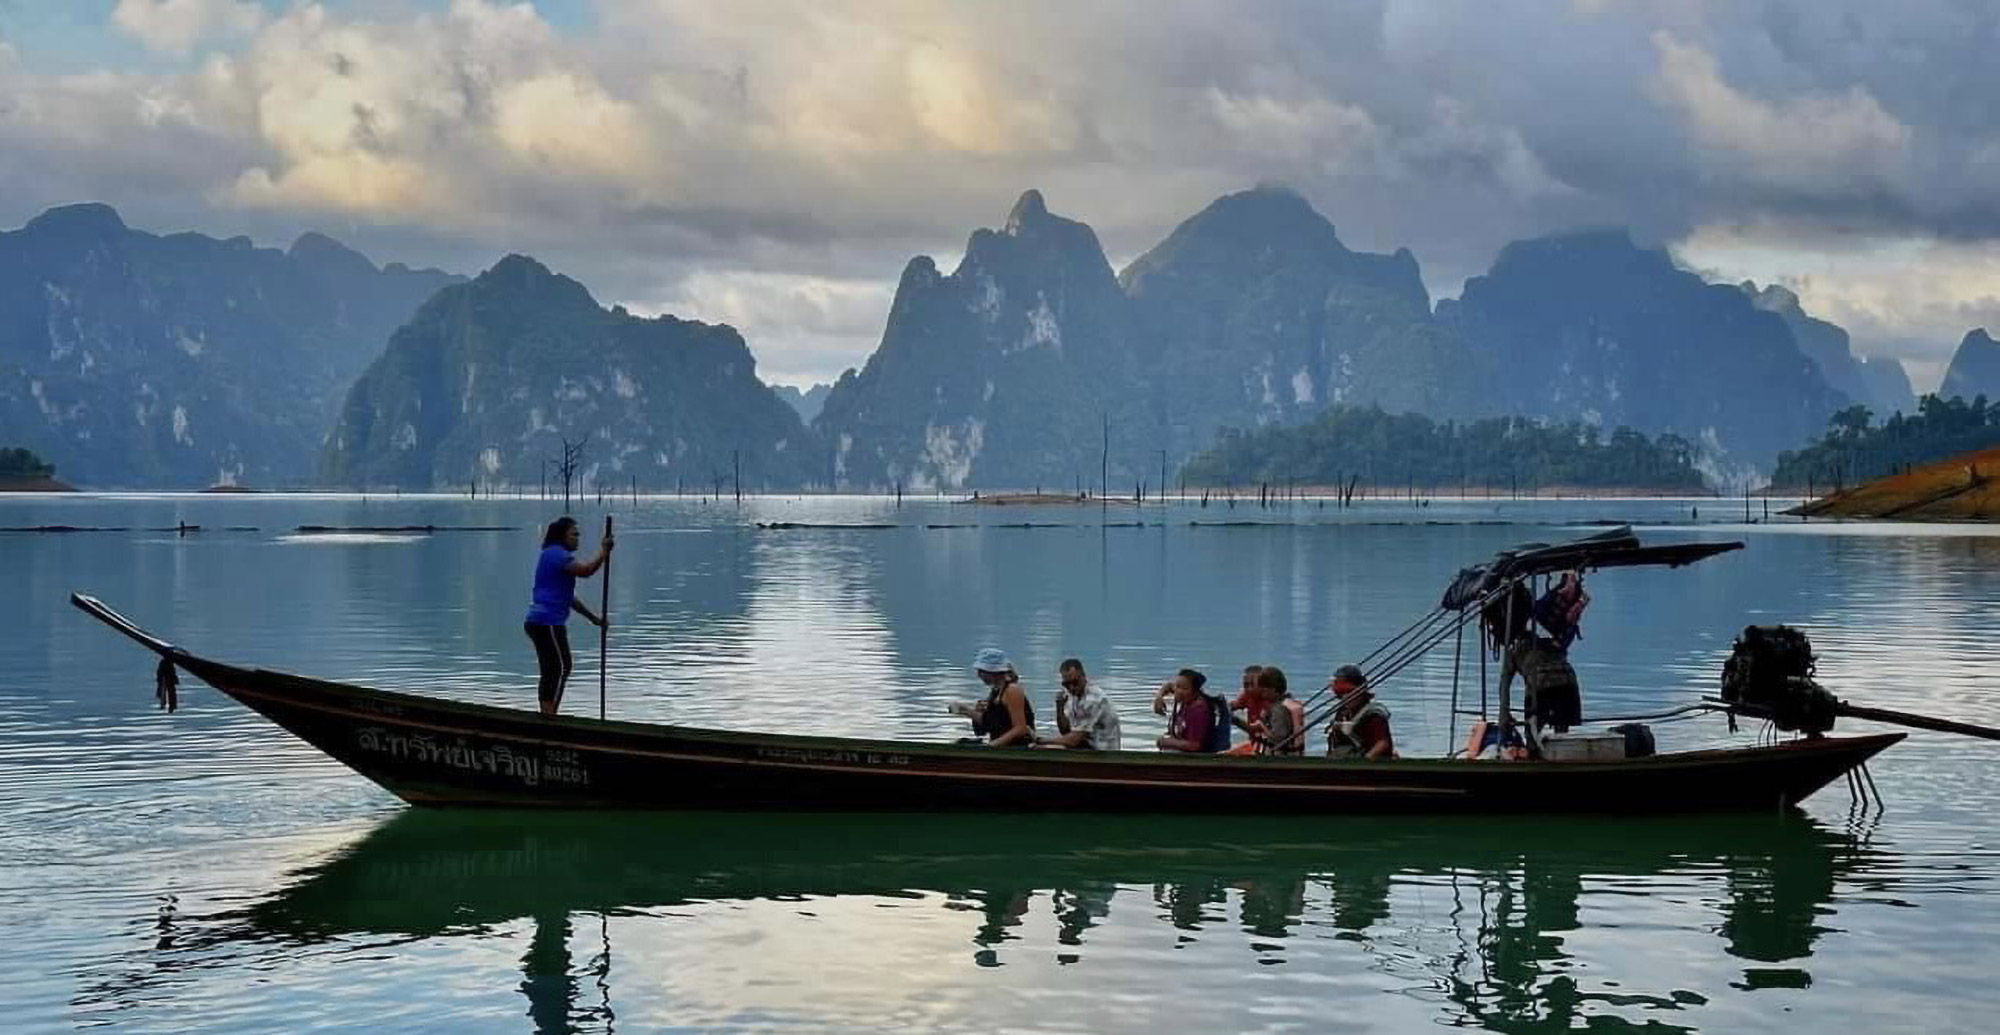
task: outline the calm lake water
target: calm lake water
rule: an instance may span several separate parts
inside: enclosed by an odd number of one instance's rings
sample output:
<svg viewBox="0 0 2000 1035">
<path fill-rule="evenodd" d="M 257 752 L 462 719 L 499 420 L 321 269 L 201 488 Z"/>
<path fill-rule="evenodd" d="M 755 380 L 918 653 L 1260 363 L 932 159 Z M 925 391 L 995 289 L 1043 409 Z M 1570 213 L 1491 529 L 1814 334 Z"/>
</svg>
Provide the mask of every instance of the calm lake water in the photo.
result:
<svg viewBox="0 0 2000 1035">
<path fill-rule="evenodd" d="M 520 630 L 538 528 L 558 507 L 531 499 L 130 497 L 0 498 L 0 527 L 66 523 L 131 531 L 0 535 L 0 916 L 10 957 L 0 976 L 7 1030 L 588 1032 L 680 1029 L 1250 1031 L 1411 1031 L 1438 1025 L 1498 1031 L 1992 1031 L 2000 1004 L 2000 745 L 1918 733 L 1874 765 L 1886 810 L 1857 810 L 1838 784 L 1795 813 L 1662 821 L 1232 819 L 1074 816 L 561 816 L 416 812 L 205 687 L 186 683 L 177 715 L 154 710 L 149 657 L 67 605 L 70 590 L 92 592 L 167 638 L 220 658 L 403 690 L 533 707 L 533 656 Z M 941 739 L 961 734 L 943 707 L 978 693 L 968 662 L 981 645 L 1008 648 L 1045 712 L 1061 657 L 1080 655 L 1121 708 L 1128 747 L 1151 744 L 1150 688 L 1185 664 L 1230 680 L 1249 661 L 1281 663 L 1301 683 L 1361 655 L 1433 605 L 1452 571 L 1503 546 L 1588 532 L 1583 522 L 1634 519 L 1648 537 L 1743 538 L 1749 547 L 1686 570 L 1601 573 L 1575 657 L 1590 713 L 1617 714 L 1681 704 L 1712 690 L 1732 636 L 1746 623 L 1788 621 L 1811 631 L 1827 684 L 1859 701 L 2000 725 L 2000 536 L 1979 528 L 1725 523 L 1743 514 L 1727 501 L 1372 502 L 1359 508 L 1004 509 L 822 498 L 708 502 L 670 498 L 619 502 L 608 701 L 613 716 L 706 726 Z M 1450 739 L 1448 656 L 1388 686 L 1403 752 L 1441 755 Z M 513 532 L 300 536 L 301 525 L 513 525 Z M 1657 727 L 1664 749 L 1755 740 L 1706 719 Z M 594 710 L 596 636 L 575 623 L 579 667 L 567 710 Z M 758 530 L 758 520 L 898 525 L 892 528 Z M 606 505 L 577 507 L 594 543 Z"/>
</svg>

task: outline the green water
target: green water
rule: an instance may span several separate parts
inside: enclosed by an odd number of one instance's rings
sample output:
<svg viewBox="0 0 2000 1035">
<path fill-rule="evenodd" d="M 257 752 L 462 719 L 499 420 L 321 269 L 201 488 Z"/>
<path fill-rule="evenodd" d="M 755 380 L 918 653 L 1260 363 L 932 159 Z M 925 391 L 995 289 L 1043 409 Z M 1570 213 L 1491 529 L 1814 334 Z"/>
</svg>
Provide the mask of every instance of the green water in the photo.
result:
<svg viewBox="0 0 2000 1035">
<path fill-rule="evenodd" d="M 1991 979 L 2000 937 L 2000 754 L 1989 744 L 1919 734 L 1875 764 L 1887 809 L 1857 810 L 1838 784 L 1794 813 L 1674 820 L 1366 820 L 1198 817 L 553 815 L 414 812 L 214 693 L 186 686 L 179 714 L 152 710 L 148 659 L 64 604 L 71 588 L 94 592 L 169 638 L 222 658 L 393 688 L 526 706 L 533 659 L 519 630 L 534 532 L 318 538 L 288 534 L 295 524 L 503 524 L 526 528 L 552 512 L 534 501 L 176 498 L 0 500 L 0 526 L 53 523 L 144 528 L 199 521 L 205 533 L 0 534 L 11 592 L 0 599 L 0 909 L 13 959 L 0 980 L 10 1030 L 222 1031 L 1105 1030 L 1566 1031 L 1989 1030 L 2000 996 Z M 1055 662 L 1078 654 L 1123 712 L 1127 744 L 1150 742 L 1149 688 L 1182 664 L 1224 673 L 1254 660 L 1318 675 L 1385 638 L 1433 603 L 1452 570 L 1496 548 L 1598 519 L 1685 522 L 1689 503 L 1443 501 L 1430 507 L 1146 512 L 1147 528 L 1104 528 L 1136 517 L 1090 508 L 1029 513 L 861 500 L 759 500 L 735 506 L 669 499 L 620 504 L 610 698 L 616 716 L 738 728 L 950 738 L 943 704 L 973 694 L 966 663 L 989 642 L 1012 651 L 1037 699 L 1053 694 Z M 1975 529 L 1704 524 L 1640 530 L 1649 537 L 1744 538 L 1749 548 L 1686 571 L 1601 574 L 1576 659 L 1590 710 L 1605 714 L 1678 704 L 1712 688 L 1722 652 L 1745 621 L 1795 621 L 1813 632 L 1825 681 L 1854 700 L 2000 724 L 1991 676 L 2000 648 L 2000 540 Z M 1389 687 L 1405 753 L 1441 753 L 1452 738 L 1443 661 Z M 1663 750 L 1755 741 L 1706 721 L 1659 728 Z M 892 523 L 895 529 L 758 531 L 754 520 Z M 594 638 L 579 625 L 580 679 L 594 698 Z M 1274 522 L 1256 527 L 1189 527 L 1223 519 Z"/>
</svg>

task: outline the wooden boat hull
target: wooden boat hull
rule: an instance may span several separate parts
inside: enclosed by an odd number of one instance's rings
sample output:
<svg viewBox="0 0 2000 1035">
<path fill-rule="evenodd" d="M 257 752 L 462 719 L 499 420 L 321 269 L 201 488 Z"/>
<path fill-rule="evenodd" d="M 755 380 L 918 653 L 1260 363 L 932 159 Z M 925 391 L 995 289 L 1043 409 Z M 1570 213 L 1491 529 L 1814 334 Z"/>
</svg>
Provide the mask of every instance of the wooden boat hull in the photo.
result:
<svg viewBox="0 0 2000 1035">
<path fill-rule="evenodd" d="M 743 733 L 563 717 L 365 689 L 265 671 L 190 663 L 196 675 L 404 800 L 414 804 L 596 809 L 949 811 L 1003 807 L 1020 811 L 1370 813 L 1520 812 L 1661 813 L 1781 808 L 1797 803 L 1902 738 L 1902 734 L 1795 741 L 1770 747 L 1682 753 L 1630 761 L 1496 764 L 1455 761 L 1333 762 L 1325 760 L 1003 750 L 885 741 Z"/>
<path fill-rule="evenodd" d="M 1902 739 L 1902 733 L 1792 741 L 1770 746 L 1664 754 L 1645 759 L 1595 762 L 1331 761 L 1323 759 L 1014 750 L 906 742 L 734 732 L 561 716 L 378 690 L 210 661 L 154 638 L 95 600 L 78 596 L 77 605 L 404 800 L 415 805 L 577 809 L 914 812 L 980 810 L 1161 813 L 1202 812 L 1313 814 L 1499 812 L 1649 814 L 1780 809 L 1794 805 Z"/>
</svg>

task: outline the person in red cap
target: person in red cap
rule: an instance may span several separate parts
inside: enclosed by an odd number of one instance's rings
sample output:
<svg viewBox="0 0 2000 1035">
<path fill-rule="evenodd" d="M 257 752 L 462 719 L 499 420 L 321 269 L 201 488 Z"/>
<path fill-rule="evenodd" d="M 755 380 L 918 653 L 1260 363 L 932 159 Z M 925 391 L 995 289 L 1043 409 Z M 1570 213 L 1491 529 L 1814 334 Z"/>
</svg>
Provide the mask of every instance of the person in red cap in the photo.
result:
<svg viewBox="0 0 2000 1035">
<path fill-rule="evenodd" d="M 1335 672 L 1330 687 L 1337 701 L 1329 726 L 1329 758 L 1346 759 L 1386 760 L 1396 757 L 1388 710 L 1366 687 L 1366 676 L 1355 665 L 1343 665 Z"/>
</svg>

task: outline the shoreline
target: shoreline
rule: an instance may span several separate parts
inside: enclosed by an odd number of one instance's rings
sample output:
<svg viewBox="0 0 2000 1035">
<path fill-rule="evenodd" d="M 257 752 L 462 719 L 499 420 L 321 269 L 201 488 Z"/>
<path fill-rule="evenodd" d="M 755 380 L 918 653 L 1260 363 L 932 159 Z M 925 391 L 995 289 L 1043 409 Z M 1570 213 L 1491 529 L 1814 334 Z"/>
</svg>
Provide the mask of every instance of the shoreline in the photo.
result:
<svg viewBox="0 0 2000 1035">
<path fill-rule="evenodd" d="M 1993 524 L 2000 521 L 2000 500 L 1995 500 L 1994 470 L 2000 467 L 2000 447 L 1961 454 L 1805 501 L 1785 512 L 1789 515 L 1812 518 L 1880 520 L 1913 523 Z"/>
</svg>

